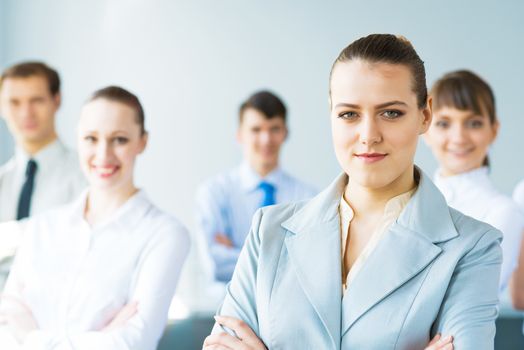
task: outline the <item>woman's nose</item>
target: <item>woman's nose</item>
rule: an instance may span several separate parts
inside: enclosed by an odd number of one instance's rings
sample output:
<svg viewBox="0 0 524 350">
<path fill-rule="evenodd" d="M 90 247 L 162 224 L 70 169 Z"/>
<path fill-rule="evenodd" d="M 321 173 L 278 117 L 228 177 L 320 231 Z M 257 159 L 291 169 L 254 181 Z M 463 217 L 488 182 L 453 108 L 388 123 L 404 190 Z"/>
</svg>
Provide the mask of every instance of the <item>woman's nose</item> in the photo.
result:
<svg viewBox="0 0 524 350">
<path fill-rule="evenodd" d="M 363 118 L 360 127 L 360 142 L 366 145 L 370 145 L 378 143 L 382 141 L 382 137 L 379 126 L 374 118 L 368 116 Z"/>
</svg>

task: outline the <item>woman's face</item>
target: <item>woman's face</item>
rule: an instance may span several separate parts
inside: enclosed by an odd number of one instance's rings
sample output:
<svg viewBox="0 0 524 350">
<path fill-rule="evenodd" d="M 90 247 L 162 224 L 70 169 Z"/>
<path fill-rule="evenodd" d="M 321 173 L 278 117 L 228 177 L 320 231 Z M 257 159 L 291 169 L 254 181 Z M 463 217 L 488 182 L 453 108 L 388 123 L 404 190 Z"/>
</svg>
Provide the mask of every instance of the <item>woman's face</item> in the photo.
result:
<svg viewBox="0 0 524 350">
<path fill-rule="evenodd" d="M 100 98 L 85 105 L 81 114 L 78 131 L 78 148 L 81 167 L 91 187 L 112 191 L 117 190 L 126 191 L 133 187 L 133 170 L 136 157 L 143 152 L 147 142 L 147 134 L 142 135 L 139 125 L 136 120 L 136 114 L 133 109 L 122 103 Z"/>
<path fill-rule="evenodd" d="M 447 176 L 459 174 L 481 167 L 488 152 L 488 148 L 494 140 L 496 136 L 498 128 L 498 122 L 491 123 L 487 115 L 479 115 L 469 110 L 460 110 L 453 107 L 442 107 L 434 112 L 433 121 L 425 137 L 425 141 L 429 146 L 437 159 L 441 168 L 442 175 Z"/>
<path fill-rule="evenodd" d="M 387 188 L 402 180 L 413 176 L 413 162 L 419 135 L 426 131 L 431 120 L 431 100 L 425 109 L 418 108 L 416 95 L 413 89 L 413 79 L 409 68 L 405 65 L 382 63 L 372 63 L 358 59 L 336 64 L 331 79 L 331 120 L 333 140 L 336 156 L 341 166 L 353 181 L 366 188 L 375 189 Z"/>
</svg>

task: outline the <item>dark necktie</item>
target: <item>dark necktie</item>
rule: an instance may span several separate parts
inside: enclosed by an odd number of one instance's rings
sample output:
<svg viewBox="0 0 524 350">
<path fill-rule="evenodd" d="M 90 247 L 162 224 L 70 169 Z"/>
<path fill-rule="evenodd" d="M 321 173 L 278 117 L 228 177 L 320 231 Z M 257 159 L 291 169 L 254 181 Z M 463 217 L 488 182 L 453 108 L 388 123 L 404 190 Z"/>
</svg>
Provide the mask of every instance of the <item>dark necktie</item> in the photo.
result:
<svg viewBox="0 0 524 350">
<path fill-rule="evenodd" d="M 37 169 L 37 163 L 32 159 L 30 159 L 27 164 L 25 177 L 25 181 L 22 188 L 18 204 L 17 215 L 17 220 L 25 218 L 29 216 L 32 196 L 34 184 L 34 180 Z"/>
<path fill-rule="evenodd" d="M 275 186 L 267 182 L 263 181 L 259 184 L 258 188 L 262 190 L 264 195 L 261 203 L 260 206 L 261 207 L 275 204 Z"/>
</svg>

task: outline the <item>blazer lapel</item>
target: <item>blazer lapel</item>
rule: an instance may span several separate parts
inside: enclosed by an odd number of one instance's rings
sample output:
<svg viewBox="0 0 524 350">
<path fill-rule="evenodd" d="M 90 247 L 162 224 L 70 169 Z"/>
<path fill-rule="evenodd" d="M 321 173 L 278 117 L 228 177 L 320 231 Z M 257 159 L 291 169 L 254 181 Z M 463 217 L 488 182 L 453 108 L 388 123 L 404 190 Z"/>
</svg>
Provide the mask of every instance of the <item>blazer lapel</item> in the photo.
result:
<svg viewBox="0 0 524 350">
<path fill-rule="evenodd" d="M 442 250 L 436 244 L 453 238 L 458 235 L 451 218 L 448 207 L 443 196 L 422 171 L 416 168 L 421 175 L 418 189 L 402 212 L 397 221 L 389 229 L 361 269 L 344 295 L 342 309 L 342 337 L 353 324 L 367 311 L 419 273 L 439 256 Z"/>
<path fill-rule="evenodd" d="M 309 300 L 331 338 L 335 349 L 339 348 L 340 344 L 341 296 L 341 288 L 340 223 L 338 212 L 339 200 L 347 180 L 346 176 L 342 175 L 328 188 L 310 201 L 282 225 L 288 231 L 285 242 L 291 262 L 295 270 L 300 286 Z"/>
<path fill-rule="evenodd" d="M 342 337 L 358 318 L 425 268 L 440 254 L 441 249 L 413 232 L 407 230 L 399 225 L 393 224 L 363 266 L 344 295 L 342 310 Z"/>
</svg>

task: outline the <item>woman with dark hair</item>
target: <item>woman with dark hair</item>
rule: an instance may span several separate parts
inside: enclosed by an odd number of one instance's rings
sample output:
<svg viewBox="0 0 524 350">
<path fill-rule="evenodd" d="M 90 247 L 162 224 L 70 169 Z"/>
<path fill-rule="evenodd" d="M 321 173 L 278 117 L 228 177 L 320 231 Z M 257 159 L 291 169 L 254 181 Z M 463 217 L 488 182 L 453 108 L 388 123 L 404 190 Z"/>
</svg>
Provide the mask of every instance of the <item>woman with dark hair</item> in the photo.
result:
<svg viewBox="0 0 524 350">
<path fill-rule="evenodd" d="M 144 127 L 144 113 L 137 96 L 119 87 L 110 87 L 96 91 L 83 108 L 78 127 L 78 149 L 81 166 L 89 184 L 88 190 L 72 204 L 28 220 L 23 242 L 17 253 L 0 306 L 0 343 L 10 349 L 105 350 L 155 349 L 165 327 L 168 309 L 189 247 L 188 232 L 176 219 L 158 209 L 134 183 L 135 159 L 145 150 L 148 135 Z"/>
<path fill-rule="evenodd" d="M 521 240 L 524 232 L 524 217 L 513 200 L 496 189 L 489 176 L 489 167 L 488 150 L 495 140 L 499 129 L 499 121 L 496 114 L 495 98 L 491 88 L 483 79 L 471 71 L 461 70 L 448 73 L 436 81 L 430 93 L 433 100 L 433 120 L 430 128 L 424 138 L 438 161 L 439 167 L 434 177 L 435 183 L 444 195 L 449 205 L 467 215 L 491 225 L 503 232 L 502 248 L 503 258 L 500 281 L 500 292 L 505 291 L 510 283 L 511 278 L 514 272 L 520 275 L 524 274 L 515 270 L 517 266 Z M 519 290 L 512 288 L 512 298 L 518 298 Z M 521 295 L 524 290 L 520 290 Z"/>
<path fill-rule="evenodd" d="M 444 198 L 428 177 L 413 163 L 419 135 L 427 131 L 431 121 L 431 99 L 427 98 L 424 65 L 413 47 L 405 38 L 387 34 L 375 34 L 357 40 L 343 50 L 333 65 L 330 80 L 330 116 L 335 153 L 343 172 L 327 189 L 309 201 L 262 208 L 255 214 L 251 230 L 243 249 L 212 334 L 205 340 L 204 349 L 391 349 L 423 349 L 433 337 L 442 334 L 448 336 L 430 345 L 430 349 L 493 349 L 498 298 L 498 284 L 501 260 L 500 232 L 447 206 Z"/>
</svg>

